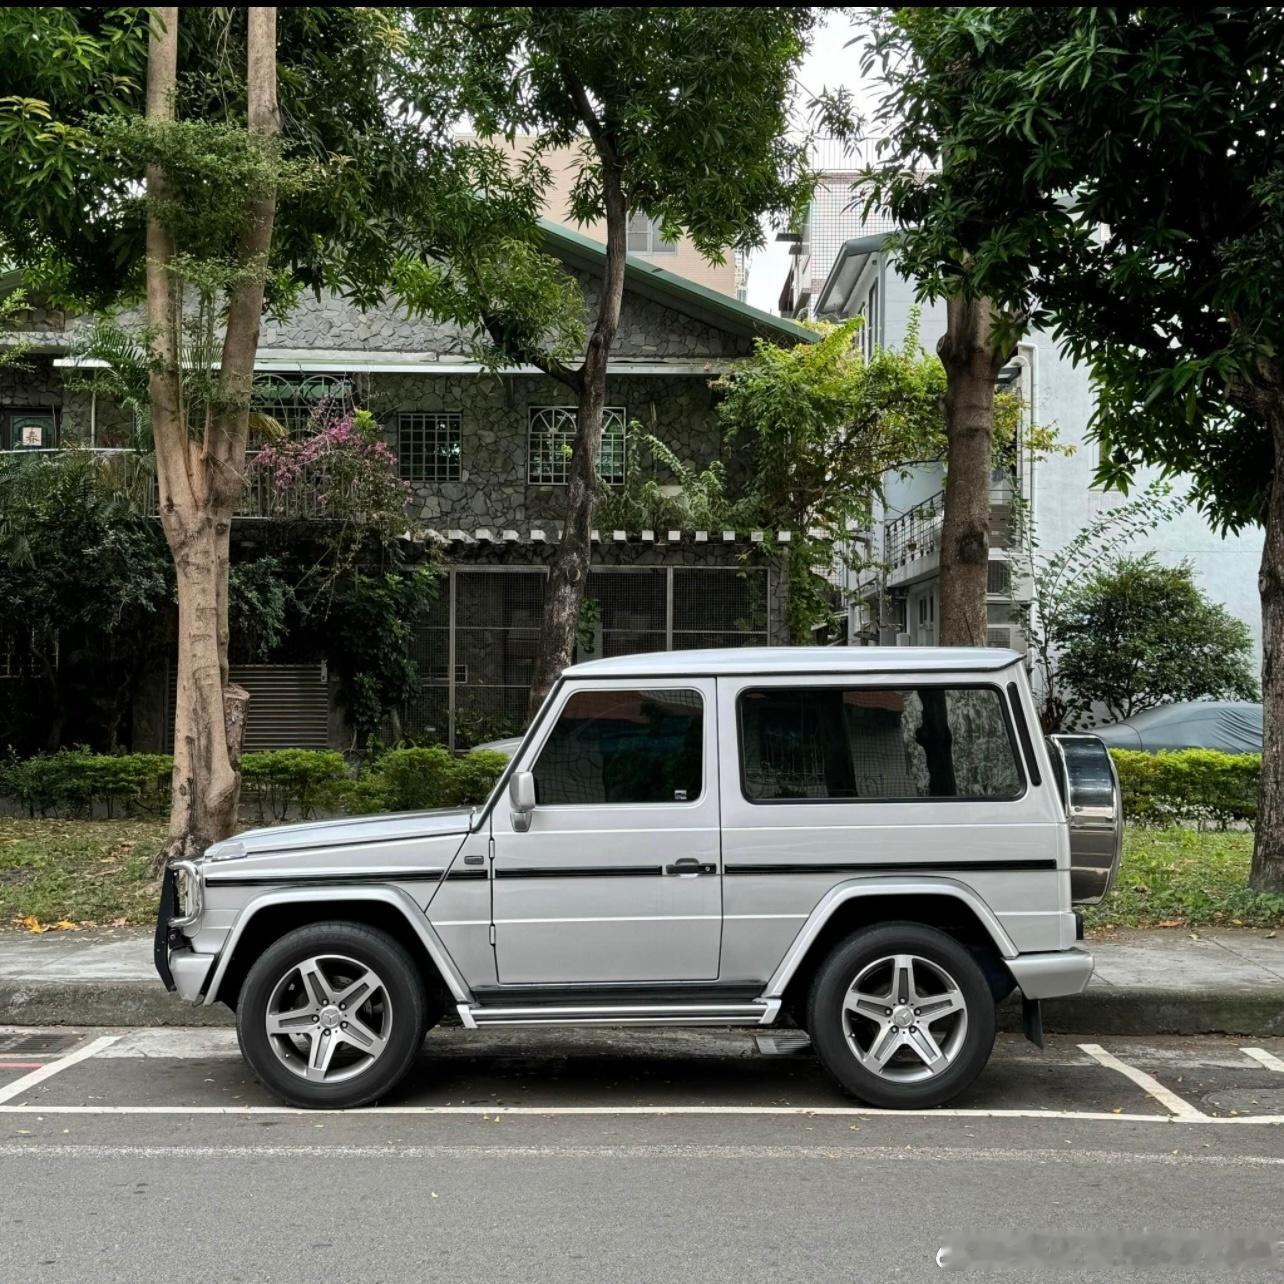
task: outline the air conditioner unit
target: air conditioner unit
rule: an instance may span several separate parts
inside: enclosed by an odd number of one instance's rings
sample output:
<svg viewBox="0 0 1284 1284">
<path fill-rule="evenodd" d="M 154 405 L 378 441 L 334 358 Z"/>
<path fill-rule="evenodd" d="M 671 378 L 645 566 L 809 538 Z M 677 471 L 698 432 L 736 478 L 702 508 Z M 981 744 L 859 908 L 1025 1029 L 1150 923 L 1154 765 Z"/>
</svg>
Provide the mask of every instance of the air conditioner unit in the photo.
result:
<svg viewBox="0 0 1284 1284">
<path fill-rule="evenodd" d="M 907 632 L 897 632 L 895 643 L 898 646 L 909 646 L 911 643 L 911 635 Z"/>
</svg>

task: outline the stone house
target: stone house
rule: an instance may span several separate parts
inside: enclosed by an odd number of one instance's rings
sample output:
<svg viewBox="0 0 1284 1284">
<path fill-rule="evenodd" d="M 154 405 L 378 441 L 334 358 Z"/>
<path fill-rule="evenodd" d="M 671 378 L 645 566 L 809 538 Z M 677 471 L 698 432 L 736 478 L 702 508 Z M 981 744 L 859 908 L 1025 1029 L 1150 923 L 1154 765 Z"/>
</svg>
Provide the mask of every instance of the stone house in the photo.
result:
<svg viewBox="0 0 1284 1284">
<path fill-rule="evenodd" d="M 557 540 L 575 408 L 567 388 L 532 367 L 487 372 L 471 357 L 466 335 L 384 306 L 362 312 L 337 297 L 306 298 L 284 322 L 264 319 L 257 362 L 256 402 L 293 433 L 304 433 L 320 399 L 372 409 L 410 489 L 409 506 L 439 546 L 445 573 L 431 617 L 414 644 L 425 687 L 401 716 L 405 734 L 461 746 L 513 732 L 523 724 L 547 566 Z M 725 454 L 710 382 L 750 354 L 756 336 L 787 343 L 811 341 L 811 331 L 630 255 L 621 323 L 612 363 L 600 473 L 607 486 L 622 486 L 639 430 L 661 439 L 679 458 L 701 466 Z M 773 552 L 788 532 L 604 530 L 596 532 L 588 594 L 597 605 L 589 654 L 785 641 L 784 575 Z M 88 388 L 72 345 L 77 319 L 33 309 L 23 330 L 32 349 L 21 369 L 0 370 L 0 450 L 54 450 L 73 445 L 127 460 L 136 448 L 131 416 Z M 253 694 L 246 742 L 251 747 L 347 745 L 342 700 L 323 660 L 296 664 L 242 666 L 234 674 Z M 605 251 L 586 236 L 546 222 L 545 245 L 578 277 L 592 315 Z M 173 675 L 157 672 L 144 686 L 133 721 L 136 749 L 164 747 Z M 267 478 L 251 467 L 233 538 L 242 544 L 262 543 L 275 513 Z M 291 517 L 323 521 L 304 490 Z"/>
</svg>

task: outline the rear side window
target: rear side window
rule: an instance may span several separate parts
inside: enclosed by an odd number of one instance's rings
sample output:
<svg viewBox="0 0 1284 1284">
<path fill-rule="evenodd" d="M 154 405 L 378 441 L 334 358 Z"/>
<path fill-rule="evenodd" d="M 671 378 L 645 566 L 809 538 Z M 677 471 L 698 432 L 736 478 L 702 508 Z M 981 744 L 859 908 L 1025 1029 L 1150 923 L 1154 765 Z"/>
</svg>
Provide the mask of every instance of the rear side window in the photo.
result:
<svg viewBox="0 0 1284 1284">
<path fill-rule="evenodd" d="M 564 705 L 557 722 L 534 767 L 537 802 L 542 805 L 566 805 L 670 803 L 695 801 L 701 795 L 703 780 L 703 698 L 696 690 L 586 690 L 573 693 Z"/>
<path fill-rule="evenodd" d="M 1023 781 L 1000 693 L 991 687 L 930 686 L 893 688 L 775 687 L 743 691 L 738 704 L 743 793 L 751 801 L 817 800 L 1008 799 L 1021 795 Z"/>
</svg>

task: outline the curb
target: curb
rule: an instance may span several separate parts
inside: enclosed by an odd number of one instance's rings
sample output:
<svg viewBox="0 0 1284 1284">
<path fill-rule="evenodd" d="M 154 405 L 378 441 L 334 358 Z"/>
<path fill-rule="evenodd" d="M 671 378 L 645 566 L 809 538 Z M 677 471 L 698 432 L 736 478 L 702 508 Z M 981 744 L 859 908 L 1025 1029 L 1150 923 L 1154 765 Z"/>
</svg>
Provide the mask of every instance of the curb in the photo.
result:
<svg viewBox="0 0 1284 1284">
<path fill-rule="evenodd" d="M 1084 995 L 1043 1001 L 1043 1024 L 1047 1033 L 1086 1035 L 1183 1035 L 1216 1034 L 1259 1037 L 1284 1037 L 1284 987 L 1215 994 L 1164 989 L 1094 986 Z M 0 982 L 0 1023 L 27 1026 L 189 1027 L 229 1027 L 235 1022 L 232 1013 L 222 1006 L 194 1006 L 165 991 L 157 981 L 32 981 Z M 999 1006 L 999 1029 L 1008 1032 L 1021 1032 L 1020 1004 L 1010 1000 Z"/>
</svg>

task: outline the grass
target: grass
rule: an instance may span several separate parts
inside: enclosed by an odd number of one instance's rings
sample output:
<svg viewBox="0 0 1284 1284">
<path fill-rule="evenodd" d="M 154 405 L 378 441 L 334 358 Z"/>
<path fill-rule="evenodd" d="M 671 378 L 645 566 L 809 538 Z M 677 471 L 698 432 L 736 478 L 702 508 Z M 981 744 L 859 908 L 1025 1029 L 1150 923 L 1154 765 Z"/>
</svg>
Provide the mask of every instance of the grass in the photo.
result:
<svg viewBox="0 0 1284 1284">
<path fill-rule="evenodd" d="M 0 930 L 58 927 L 152 925 L 156 910 L 159 883 L 149 877 L 150 860 L 163 841 L 164 825 L 159 821 L 131 820 L 96 821 L 0 819 Z M 1245 832 L 1205 833 L 1175 828 L 1158 830 L 1128 829 L 1124 859 L 1115 889 L 1104 905 L 1087 909 L 1086 926 L 1095 931 L 1124 927 L 1221 927 L 1284 928 L 1284 897 L 1251 893 L 1246 887 L 1253 837 Z"/>
<path fill-rule="evenodd" d="M 1162 829 L 1127 828 L 1124 856 L 1114 890 L 1102 905 L 1088 908 L 1085 913 L 1086 928 L 1099 931 L 1122 927 L 1156 928 L 1243 927 L 1277 929 L 1284 926 L 1284 896 L 1251 892 L 1247 885 L 1254 836 L 1248 832 L 1202 832 L 1178 827 Z"/>
<path fill-rule="evenodd" d="M 150 925 L 155 921 L 160 884 L 149 877 L 150 862 L 163 843 L 165 824 L 152 820 L 25 820 L 0 817 L 0 929 L 38 930 L 45 927 Z"/>
</svg>

